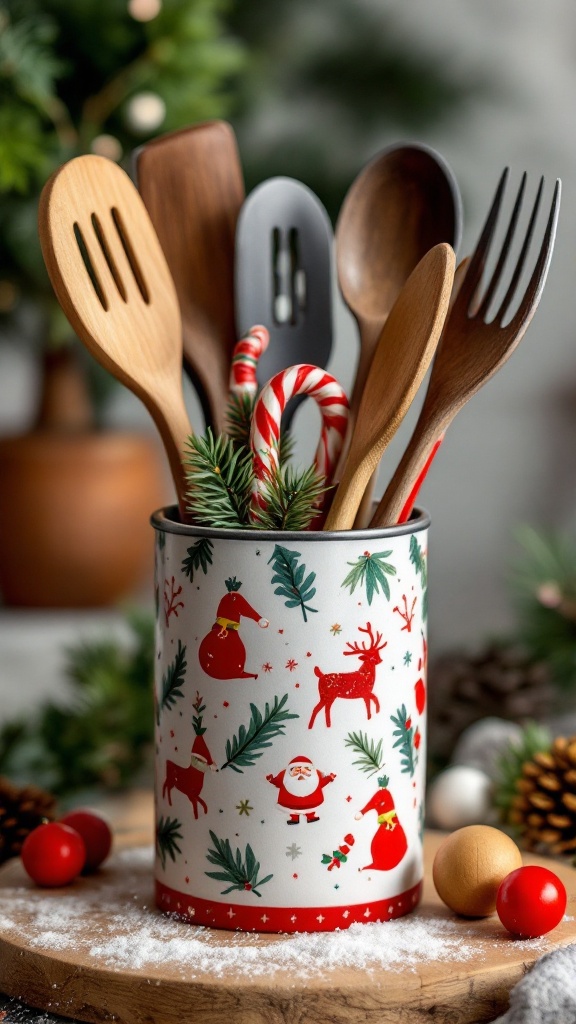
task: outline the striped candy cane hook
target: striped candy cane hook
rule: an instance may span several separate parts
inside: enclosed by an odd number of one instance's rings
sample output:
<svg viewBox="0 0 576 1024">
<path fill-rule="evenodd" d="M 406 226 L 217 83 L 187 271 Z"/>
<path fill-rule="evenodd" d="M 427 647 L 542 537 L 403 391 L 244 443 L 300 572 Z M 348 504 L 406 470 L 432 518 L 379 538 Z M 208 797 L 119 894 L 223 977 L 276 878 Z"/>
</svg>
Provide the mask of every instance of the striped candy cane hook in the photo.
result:
<svg viewBox="0 0 576 1024">
<path fill-rule="evenodd" d="M 315 468 L 327 484 L 331 483 L 345 437 L 349 414 L 348 400 L 342 387 L 334 377 L 319 367 L 309 364 L 297 364 L 277 374 L 263 387 L 254 407 L 250 439 L 254 460 L 255 482 L 252 504 L 254 511 L 266 507 L 265 492 L 266 481 L 277 471 L 279 463 L 279 446 L 282 415 L 290 399 L 298 395 L 309 394 L 319 406 L 322 417 L 321 435 L 314 459 Z"/>
<path fill-rule="evenodd" d="M 268 329 L 262 325 L 256 325 L 251 327 L 247 335 L 236 343 L 233 352 L 229 384 L 230 393 L 253 395 L 257 393 L 258 388 L 257 377 L 257 364 L 262 353 L 268 346 L 270 338 Z"/>
</svg>

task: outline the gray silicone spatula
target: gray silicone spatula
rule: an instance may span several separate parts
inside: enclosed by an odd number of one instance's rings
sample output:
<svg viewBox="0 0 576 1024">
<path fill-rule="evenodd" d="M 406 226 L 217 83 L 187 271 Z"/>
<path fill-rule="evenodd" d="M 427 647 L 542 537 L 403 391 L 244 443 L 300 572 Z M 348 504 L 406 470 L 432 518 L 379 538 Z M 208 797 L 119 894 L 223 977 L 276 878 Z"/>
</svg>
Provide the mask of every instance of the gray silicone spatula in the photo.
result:
<svg viewBox="0 0 576 1024">
<path fill-rule="evenodd" d="M 240 338 L 256 323 L 263 323 L 270 330 L 270 344 L 258 361 L 258 381 L 261 386 L 275 374 L 296 363 L 306 362 L 325 368 L 332 349 L 332 307 L 333 231 L 327 212 L 320 201 L 306 185 L 292 178 L 281 176 L 266 180 L 250 192 L 241 209 L 236 230 L 235 267 L 235 296 L 237 333 Z M 282 420 L 288 429 L 297 404 L 297 399 L 290 403 Z"/>
</svg>

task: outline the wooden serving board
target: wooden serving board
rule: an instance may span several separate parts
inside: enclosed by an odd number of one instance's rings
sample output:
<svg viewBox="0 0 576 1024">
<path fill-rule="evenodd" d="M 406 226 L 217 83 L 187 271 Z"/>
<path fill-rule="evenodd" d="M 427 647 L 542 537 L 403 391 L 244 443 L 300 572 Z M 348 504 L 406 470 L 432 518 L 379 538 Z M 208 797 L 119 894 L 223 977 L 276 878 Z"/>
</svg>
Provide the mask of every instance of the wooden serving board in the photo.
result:
<svg viewBox="0 0 576 1024">
<path fill-rule="evenodd" d="M 327 945 L 321 945 L 318 969 L 304 975 L 285 954 L 309 937 L 230 933 L 197 928 L 165 918 L 153 909 L 150 848 L 120 850 L 100 874 L 60 890 L 39 890 L 28 881 L 19 862 L 10 862 L 0 873 L 0 991 L 34 1007 L 87 1022 L 116 1021 L 120 1024 L 181 1024 L 183 1020 L 199 1024 L 322 1024 L 381 1024 L 435 1020 L 446 1024 L 491 1021 L 506 1008 L 510 989 L 541 954 L 576 939 L 576 871 L 555 862 L 550 865 L 565 882 L 570 897 L 566 920 L 546 938 L 524 942 L 512 939 L 496 919 L 460 920 L 441 904 L 431 883 L 431 864 L 442 834 L 426 834 L 426 874 L 423 904 L 407 920 L 419 923 L 424 950 L 410 963 L 397 963 L 384 969 L 364 960 L 354 967 L 349 956 L 333 971 L 325 966 Z M 150 930 L 159 929 L 162 959 L 128 966 L 109 956 L 112 940 L 130 950 L 145 947 Z M 437 958 L 433 943 L 446 932 L 452 944 L 451 959 Z M 372 926 L 376 942 L 386 942 L 387 930 L 400 922 Z M 323 934 L 321 943 L 340 942 L 347 933 Z M 269 965 L 254 975 L 254 958 Z M 65 914 L 69 911 L 71 940 L 66 934 Z M 549 863 L 540 858 L 526 857 L 526 863 Z M 432 944 L 430 958 L 425 951 L 427 940 Z"/>
</svg>

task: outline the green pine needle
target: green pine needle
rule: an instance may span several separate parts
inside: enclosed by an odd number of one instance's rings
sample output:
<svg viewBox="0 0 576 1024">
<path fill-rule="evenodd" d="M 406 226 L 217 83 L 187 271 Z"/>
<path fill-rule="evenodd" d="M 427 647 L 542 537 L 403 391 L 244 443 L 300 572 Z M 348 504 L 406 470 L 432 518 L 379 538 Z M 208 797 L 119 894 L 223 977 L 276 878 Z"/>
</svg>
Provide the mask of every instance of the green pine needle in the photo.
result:
<svg viewBox="0 0 576 1024">
<path fill-rule="evenodd" d="M 417 756 L 414 747 L 414 728 L 412 725 L 407 712 L 406 706 L 403 704 L 397 711 L 396 716 L 392 715 L 390 717 L 392 722 L 396 727 L 393 732 L 393 736 L 397 737 L 392 748 L 398 748 L 401 755 L 401 772 L 409 774 L 412 779 L 414 775 L 417 763 Z"/>
<path fill-rule="evenodd" d="M 511 740 L 500 756 L 495 766 L 494 789 L 494 804 L 499 809 L 503 823 L 508 823 L 508 818 L 514 797 L 518 795 L 516 787 L 517 780 L 521 777 L 523 764 L 527 761 L 532 759 L 536 753 L 548 751 L 552 744 L 552 736 L 547 728 L 536 722 L 530 720 L 524 727 L 521 735 L 515 740 Z"/>
<path fill-rule="evenodd" d="M 390 563 L 384 560 L 393 552 L 390 550 L 376 553 L 365 552 L 355 562 L 347 562 L 352 568 L 342 583 L 341 587 L 349 587 L 351 595 L 359 584 L 365 586 L 368 603 L 370 605 L 375 594 L 379 593 L 380 588 L 388 600 L 390 600 L 390 587 L 386 575 L 392 576 L 396 575 L 396 568 Z"/>
<path fill-rule="evenodd" d="M 187 495 L 187 508 L 196 522 L 214 528 L 243 529 L 247 527 L 253 480 L 253 462 L 251 452 L 243 447 L 237 447 L 231 438 L 222 436 L 215 439 L 209 427 L 204 436 L 193 435 L 188 442 L 189 453 L 186 459 L 188 488 Z"/>
<path fill-rule="evenodd" d="M 244 767 L 251 767 L 255 762 L 264 753 L 264 749 L 272 745 L 272 741 L 277 737 L 284 734 L 286 720 L 298 718 L 297 714 L 291 713 L 284 707 L 288 698 L 288 693 L 279 700 L 276 695 L 272 708 L 266 703 L 263 715 L 254 704 L 250 702 L 251 717 L 248 727 L 240 725 L 237 736 L 226 742 L 226 761 L 222 766 L 222 770 L 228 767 L 232 768 L 235 772 L 242 773 Z"/>
<path fill-rule="evenodd" d="M 158 725 L 160 721 L 161 710 L 170 709 L 175 705 L 177 700 L 182 698 L 184 695 L 181 687 L 184 682 L 187 665 L 186 658 L 186 647 L 178 638 L 178 648 L 174 659 L 168 667 L 162 678 L 160 699 L 157 704 L 156 716 Z"/>
<path fill-rule="evenodd" d="M 194 580 L 194 575 L 200 568 L 205 576 L 208 572 L 208 566 L 212 564 L 212 560 L 213 542 L 208 538 L 199 538 L 192 546 L 187 549 L 187 558 L 183 559 L 181 567 L 183 573 L 188 576 L 191 582 Z"/>
<path fill-rule="evenodd" d="M 226 411 L 226 433 L 236 445 L 250 448 L 250 437 L 252 418 L 256 396 L 244 393 L 231 392 Z"/>
<path fill-rule="evenodd" d="M 299 531 L 306 530 L 318 515 L 318 502 L 327 489 L 324 485 L 324 478 L 318 474 L 313 466 L 301 472 L 289 465 L 279 469 L 267 482 L 264 488 L 263 495 L 266 507 L 257 511 L 254 526 L 259 529 L 272 530 Z"/>
<path fill-rule="evenodd" d="M 271 564 L 274 572 L 271 580 L 272 584 L 277 584 L 274 591 L 275 595 L 285 598 L 284 605 L 289 608 L 300 608 L 305 622 L 307 621 L 307 612 L 316 613 L 317 609 L 313 608 L 309 603 L 317 592 L 314 583 L 317 575 L 313 572 L 308 573 L 305 563 L 298 563 L 301 553 L 277 544 L 267 564 Z"/>
<path fill-rule="evenodd" d="M 241 850 L 237 848 L 233 853 L 229 839 L 221 839 L 210 829 L 210 835 L 214 848 L 209 850 L 206 857 L 209 862 L 217 866 L 221 870 L 215 871 L 205 871 L 207 876 L 216 880 L 230 883 L 229 887 L 222 891 L 222 896 L 233 891 L 250 891 L 258 897 L 262 897 L 258 887 L 273 879 L 273 874 L 269 874 L 259 880 L 260 863 L 256 859 L 250 844 L 246 845 L 243 859 Z"/>
<path fill-rule="evenodd" d="M 368 737 L 367 733 L 360 732 L 356 733 L 350 732 L 345 741 L 345 746 L 353 748 L 352 749 L 361 756 L 351 763 L 358 766 L 359 770 L 366 773 L 371 776 L 381 769 L 384 763 L 382 760 L 382 748 L 383 742 L 381 738 L 377 743 Z"/>
<path fill-rule="evenodd" d="M 172 861 L 176 862 L 176 853 L 182 852 L 177 840 L 182 840 L 183 836 L 181 831 L 182 827 L 182 823 L 176 818 L 172 819 L 168 816 L 165 820 L 162 815 L 157 824 L 156 831 L 156 848 L 162 863 L 162 868 L 165 869 L 167 855 Z"/>
</svg>

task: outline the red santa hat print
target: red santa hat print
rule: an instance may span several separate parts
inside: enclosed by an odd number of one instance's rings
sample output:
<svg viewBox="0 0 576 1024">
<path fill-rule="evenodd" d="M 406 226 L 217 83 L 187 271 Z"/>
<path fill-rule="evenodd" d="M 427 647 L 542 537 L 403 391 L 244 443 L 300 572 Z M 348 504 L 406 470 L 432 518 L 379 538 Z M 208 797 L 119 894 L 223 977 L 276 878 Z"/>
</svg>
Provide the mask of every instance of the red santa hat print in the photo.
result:
<svg viewBox="0 0 576 1024">
<path fill-rule="evenodd" d="M 311 759 L 305 756 L 296 756 L 289 762 L 289 766 L 304 764 L 311 765 L 312 763 Z"/>
</svg>

